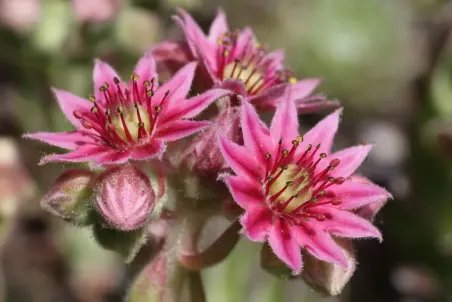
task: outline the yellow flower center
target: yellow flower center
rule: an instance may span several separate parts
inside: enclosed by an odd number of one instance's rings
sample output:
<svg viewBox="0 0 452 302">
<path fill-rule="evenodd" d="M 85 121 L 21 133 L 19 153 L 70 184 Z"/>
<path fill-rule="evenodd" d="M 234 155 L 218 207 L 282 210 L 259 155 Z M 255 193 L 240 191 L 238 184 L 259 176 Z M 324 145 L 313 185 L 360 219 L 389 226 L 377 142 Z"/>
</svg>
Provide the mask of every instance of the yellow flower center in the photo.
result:
<svg viewBox="0 0 452 302">
<path fill-rule="evenodd" d="M 274 204 L 283 204 L 288 201 L 290 202 L 285 206 L 283 211 L 287 213 L 293 212 L 293 211 L 306 202 L 312 199 L 313 190 L 310 183 L 311 177 L 306 169 L 300 169 L 296 164 L 292 164 L 275 170 L 273 177 L 277 176 L 276 180 L 269 186 L 269 192 L 271 196 L 278 195 L 278 198 L 274 200 Z"/>
<path fill-rule="evenodd" d="M 255 65 L 251 64 L 246 65 L 242 65 L 240 62 L 234 61 L 225 66 L 223 73 L 223 79 L 232 79 L 241 80 L 245 84 L 246 90 L 250 93 L 258 90 L 264 83 L 263 73 L 258 70 Z"/>
<path fill-rule="evenodd" d="M 128 136 L 127 131 L 133 140 L 137 143 L 139 136 L 140 123 L 138 115 L 140 115 L 142 124 L 147 133 L 151 133 L 150 132 L 151 123 L 148 111 L 142 106 L 137 103 L 135 106 L 124 107 L 122 106 L 118 107 L 117 114 L 113 114 L 111 117 L 111 122 L 114 130 L 117 134 L 124 142 L 128 142 Z"/>
</svg>

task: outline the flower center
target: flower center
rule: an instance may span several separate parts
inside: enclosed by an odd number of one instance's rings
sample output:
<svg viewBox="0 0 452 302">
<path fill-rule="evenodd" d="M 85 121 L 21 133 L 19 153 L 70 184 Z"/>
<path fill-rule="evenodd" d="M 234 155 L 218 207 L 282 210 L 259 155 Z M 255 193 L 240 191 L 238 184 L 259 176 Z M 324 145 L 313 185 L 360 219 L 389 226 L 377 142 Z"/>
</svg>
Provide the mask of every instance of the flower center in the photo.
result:
<svg viewBox="0 0 452 302">
<path fill-rule="evenodd" d="M 132 86 L 130 89 L 124 87 L 117 77 L 113 79 L 114 85 L 111 86 L 105 83 L 99 88 L 103 95 L 103 102 L 98 102 L 93 95 L 88 96 L 93 105 L 90 112 L 73 111 L 73 115 L 80 120 L 84 128 L 88 129 L 92 129 L 98 133 L 106 143 L 114 147 L 123 148 L 140 142 L 147 139 L 154 131 L 158 116 L 169 94 L 168 90 L 161 100 L 153 100 L 154 93 L 155 79 L 145 80 L 139 85 L 139 76 L 135 74 L 131 76 Z"/>
<path fill-rule="evenodd" d="M 317 167 L 320 162 L 327 157 L 326 153 L 316 154 L 320 148 L 320 144 L 315 147 L 308 145 L 306 149 L 301 155 L 296 155 L 296 151 L 303 139 L 301 136 L 292 141 L 292 147 L 290 151 L 282 148 L 282 140 L 279 141 L 278 148 L 274 155 L 267 153 L 266 179 L 263 183 L 268 205 L 273 212 L 292 220 L 296 223 L 301 223 L 301 218 L 308 218 L 313 217 L 321 221 L 327 218 L 325 215 L 316 213 L 312 211 L 316 206 L 329 204 L 336 206 L 341 204 L 342 200 L 336 197 L 334 191 L 329 190 L 330 186 L 342 184 L 346 179 L 342 177 L 333 178 L 329 174 L 333 169 L 339 165 L 340 159 L 335 159 L 331 160 L 328 166 L 319 172 Z"/>
<path fill-rule="evenodd" d="M 239 46 L 238 40 L 239 36 L 238 31 L 223 33 L 217 41 L 217 47 L 218 77 L 224 80 L 229 79 L 241 80 L 245 85 L 247 93 L 251 95 L 255 95 L 272 86 L 282 83 L 295 83 L 296 79 L 291 71 L 284 70 L 280 70 L 280 61 L 274 58 L 270 58 L 267 54 L 267 47 L 260 45 L 250 37 L 248 41 Z"/>
<path fill-rule="evenodd" d="M 277 200 L 273 201 L 276 205 L 283 203 L 285 200 L 289 200 L 292 196 L 296 196 L 284 207 L 283 211 L 289 213 L 291 212 L 312 198 L 313 189 L 310 185 L 310 178 L 309 171 L 305 169 L 300 169 L 296 164 L 289 164 L 288 166 L 281 168 L 281 167 L 276 170 L 274 176 L 281 172 L 281 175 L 270 185 L 269 192 L 273 196 L 282 191 Z M 283 188 L 287 185 L 286 189 Z"/>
<path fill-rule="evenodd" d="M 237 60 L 232 62 L 225 66 L 223 73 L 223 79 L 227 79 L 231 78 L 232 79 L 241 80 L 245 85 L 247 91 L 252 92 L 259 89 L 265 83 L 263 77 L 263 73 L 258 71 L 257 67 L 254 65 L 243 65 Z"/>
<path fill-rule="evenodd" d="M 126 142 L 128 138 L 126 128 L 135 143 L 139 140 L 139 134 L 140 124 L 144 128 L 146 132 L 149 132 L 151 123 L 149 115 L 147 111 L 144 107 L 137 103 L 135 106 L 129 106 L 125 107 L 121 106 L 117 108 L 117 113 L 111 117 L 111 124 L 114 130 L 121 139 Z M 138 117 L 139 115 L 141 119 L 141 123 Z"/>
</svg>

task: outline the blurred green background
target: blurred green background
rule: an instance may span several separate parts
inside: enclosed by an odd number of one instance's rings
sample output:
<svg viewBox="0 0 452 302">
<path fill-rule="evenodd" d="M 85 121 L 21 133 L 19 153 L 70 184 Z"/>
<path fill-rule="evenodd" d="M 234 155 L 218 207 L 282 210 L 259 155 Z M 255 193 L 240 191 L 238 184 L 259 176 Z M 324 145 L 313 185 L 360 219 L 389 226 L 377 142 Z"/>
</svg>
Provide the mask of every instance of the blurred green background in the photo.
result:
<svg viewBox="0 0 452 302">
<path fill-rule="evenodd" d="M 365 141 L 377 144 L 360 172 L 392 192 L 395 198 L 386 205 L 377 217 L 376 225 L 383 230 L 384 242 L 361 241 L 356 244 L 359 268 L 340 297 L 325 298 L 309 289 L 300 281 L 278 280 L 259 269 L 259 246 L 243 239 L 227 261 L 203 273 L 209 301 L 220 302 L 334 301 L 367 302 L 433 302 L 452 301 L 452 44 L 452 1 L 436 0 L 136 0 L 84 0 L 72 1 L 56 0 L 0 0 L 0 195 L 2 287 L 7 302 L 48 301 L 120 301 L 129 280 L 124 266 L 116 256 L 97 247 L 88 231 L 72 228 L 44 213 L 39 207 L 39 198 L 66 165 L 37 166 L 40 156 L 55 149 L 20 139 L 23 132 L 70 130 L 49 89 L 52 85 L 85 97 L 92 92 L 91 73 L 95 56 L 106 60 L 125 75 L 129 74 L 136 60 L 149 48 L 165 38 L 180 39 L 183 35 L 170 19 L 178 6 L 188 10 L 206 30 L 219 7 L 225 8 L 232 29 L 252 25 L 260 42 L 286 51 L 288 68 L 296 72 L 298 77 L 320 77 L 324 79 L 320 91 L 343 103 L 345 111 L 336 145 L 342 147 Z M 322 113 L 300 117 L 303 127 L 309 127 L 322 117 Z"/>
</svg>

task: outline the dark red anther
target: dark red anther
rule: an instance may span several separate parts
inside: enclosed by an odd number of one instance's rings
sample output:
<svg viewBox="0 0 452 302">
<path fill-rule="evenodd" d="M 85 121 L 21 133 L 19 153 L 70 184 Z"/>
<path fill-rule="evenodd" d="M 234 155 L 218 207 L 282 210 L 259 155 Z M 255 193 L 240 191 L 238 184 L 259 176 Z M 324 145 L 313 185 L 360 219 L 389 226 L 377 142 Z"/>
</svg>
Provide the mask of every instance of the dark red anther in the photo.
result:
<svg viewBox="0 0 452 302">
<path fill-rule="evenodd" d="M 335 184 L 339 185 L 345 182 L 345 178 L 343 177 L 339 177 L 335 179 L 334 182 Z"/>
<path fill-rule="evenodd" d="M 324 221 L 326 220 L 326 216 L 323 214 L 318 214 L 314 217 L 319 221 Z"/>
<path fill-rule="evenodd" d="M 335 197 L 331 200 L 331 204 L 335 206 L 339 205 L 343 203 L 343 200 L 337 197 Z"/>
<path fill-rule="evenodd" d="M 73 116 L 78 119 L 81 119 L 83 116 L 81 112 L 76 110 L 74 111 L 73 112 Z"/>
<path fill-rule="evenodd" d="M 81 123 L 84 128 L 88 129 L 92 129 L 93 127 L 92 123 L 88 122 L 90 121 L 82 120 Z"/>
<path fill-rule="evenodd" d="M 340 160 L 336 158 L 337 159 L 333 159 L 330 163 L 330 167 L 334 167 L 333 168 L 338 166 L 340 162 Z"/>
</svg>

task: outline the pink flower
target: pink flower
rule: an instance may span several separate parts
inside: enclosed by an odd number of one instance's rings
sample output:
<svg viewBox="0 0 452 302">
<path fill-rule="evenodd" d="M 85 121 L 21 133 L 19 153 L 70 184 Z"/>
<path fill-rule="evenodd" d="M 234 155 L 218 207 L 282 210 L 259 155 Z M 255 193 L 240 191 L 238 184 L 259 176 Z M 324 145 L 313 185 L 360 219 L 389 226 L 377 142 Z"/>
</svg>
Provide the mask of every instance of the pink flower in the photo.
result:
<svg viewBox="0 0 452 302">
<path fill-rule="evenodd" d="M 338 105 L 337 101 L 327 101 L 323 96 L 310 96 L 319 83 L 320 79 L 308 79 L 297 81 L 292 72 L 284 69 L 284 54 L 282 50 L 278 50 L 268 53 L 266 47 L 258 43 L 251 29 L 247 27 L 241 31 L 230 31 L 224 12 L 220 10 L 212 24 L 207 37 L 190 15 L 181 9 L 180 16 L 174 17 L 182 28 L 192 56 L 200 62 L 214 84 L 234 90 L 260 109 L 274 108 L 281 101 L 285 90 L 290 85 L 293 97 L 296 101 L 298 112 L 314 111 L 325 107 Z M 174 46 L 179 44 L 173 43 L 171 53 L 185 53 L 185 49 L 180 45 L 181 51 L 175 51 Z M 159 48 L 153 50 L 158 52 Z"/>
<path fill-rule="evenodd" d="M 39 133 L 24 135 L 26 137 L 43 141 L 47 143 L 71 150 L 69 153 L 49 155 L 43 158 L 41 162 L 45 163 L 53 161 L 74 162 L 93 161 L 99 165 L 124 163 L 130 159 L 139 160 L 145 160 L 159 156 L 164 152 L 166 143 L 174 141 L 192 134 L 208 125 L 210 122 L 187 120 L 196 116 L 211 103 L 228 91 L 220 89 L 214 89 L 189 99 L 185 98 L 190 88 L 197 63 L 190 63 L 181 69 L 166 83 L 159 88 L 158 81 L 158 76 L 155 71 L 155 63 L 153 57 L 147 53 L 138 63 L 128 84 L 123 83 L 115 71 L 108 65 L 100 60 L 96 61 L 93 75 L 96 92 L 89 97 L 89 101 L 67 92 L 53 89 L 62 110 L 68 119 L 76 128 L 74 132 L 52 133 Z"/>
<path fill-rule="evenodd" d="M 219 138 L 222 153 L 236 175 L 221 175 L 227 184 L 234 199 L 246 212 L 241 218 L 245 236 L 254 241 L 262 241 L 267 240 L 276 255 L 298 274 L 302 270 L 301 247 L 320 260 L 340 265 L 347 266 L 347 260 L 339 246 L 335 243 L 334 236 L 350 238 L 373 237 L 381 239 L 381 233 L 368 221 L 354 214 L 354 210 L 392 196 L 387 191 L 371 183 L 364 183 L 351 177 L 370 151 L 371 145 L 362 145 L 331 153 L 331 148 L 342 110 L 338 110 L 324 119 L 302 137 L 298 134 L 298 121 L 294 103 L 287 98 L 278 107 L 269 129 L 260 121 L 254 108 L 247 103 L 243 104 L 241 120 L 244 142 L 244 146 L 238 145 L 223 137 Z"/>
</svg>

